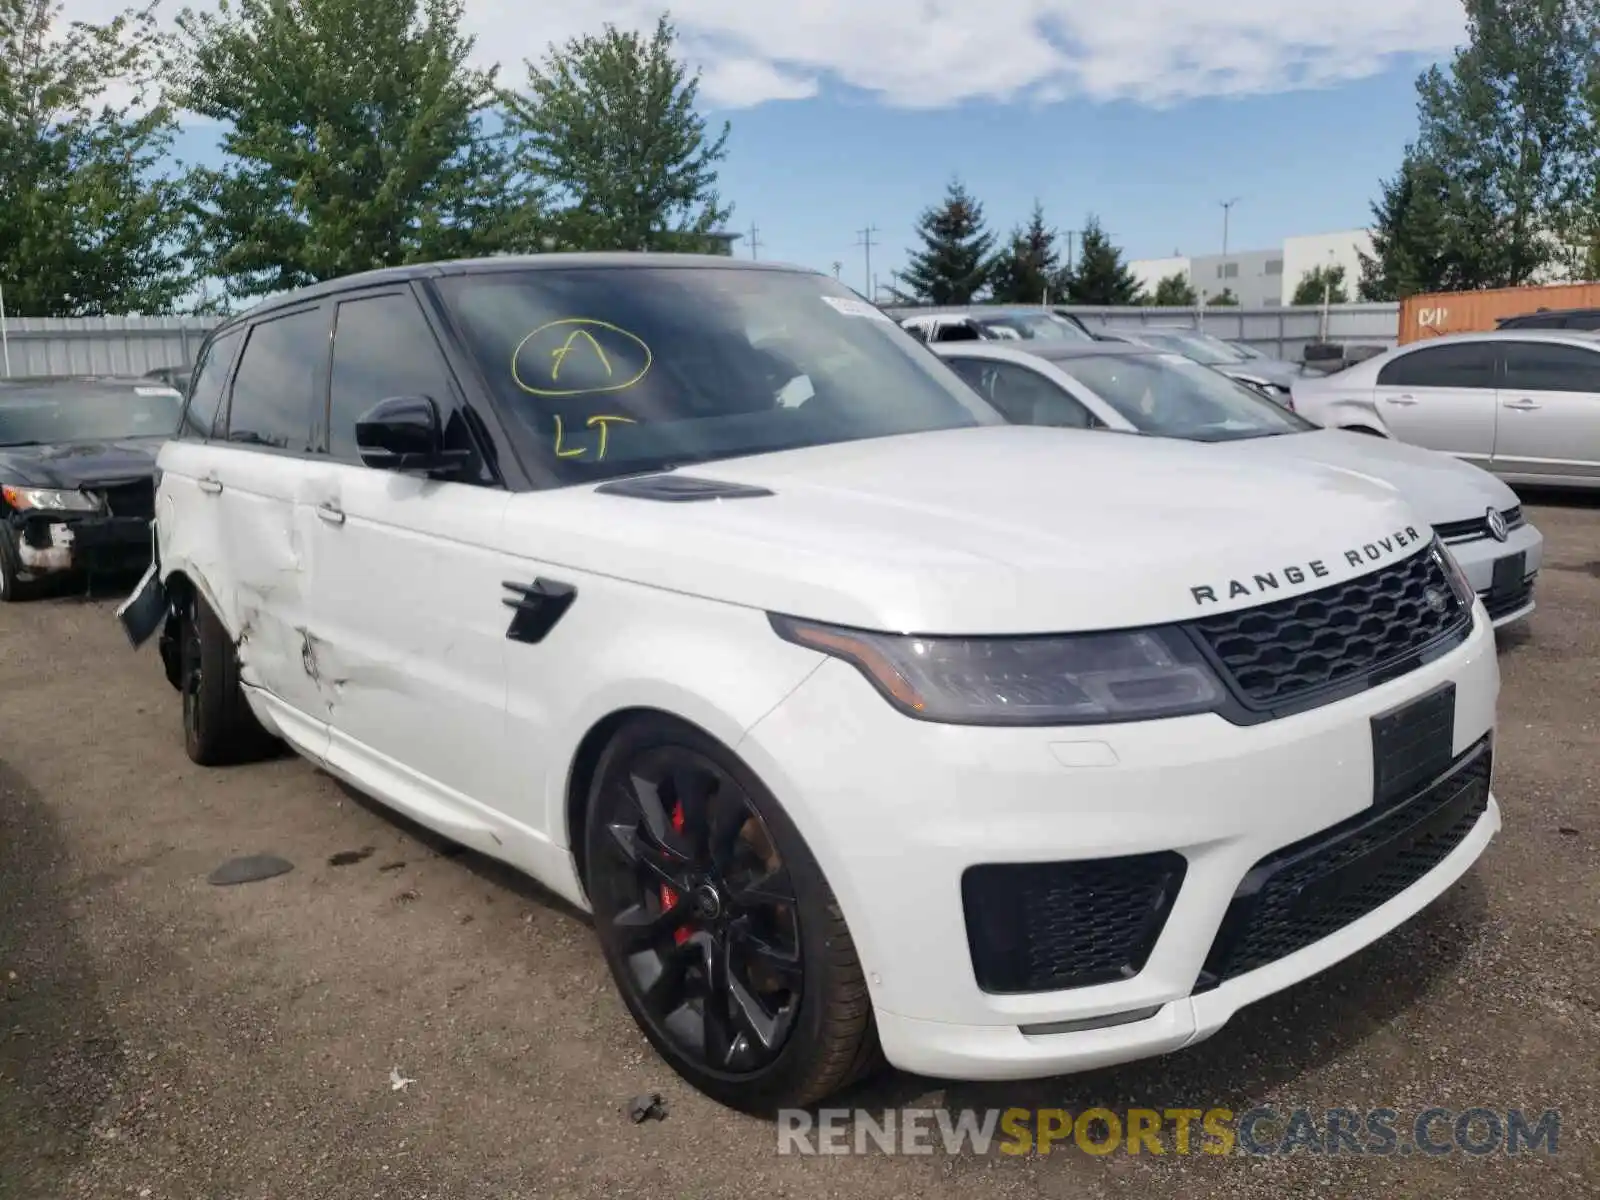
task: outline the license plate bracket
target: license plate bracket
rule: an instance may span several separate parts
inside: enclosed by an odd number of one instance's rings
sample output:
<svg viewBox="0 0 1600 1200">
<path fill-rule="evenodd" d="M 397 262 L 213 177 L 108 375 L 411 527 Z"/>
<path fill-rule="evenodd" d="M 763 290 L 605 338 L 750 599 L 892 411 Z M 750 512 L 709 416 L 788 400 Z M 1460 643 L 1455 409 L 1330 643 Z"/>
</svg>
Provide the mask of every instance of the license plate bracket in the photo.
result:
<svg viewBox="0 0 1600 1200">
<path fill-rule="evenodd" d="M 1371 718 L 1374 777 L 1374 804 L 1384 807 L 1404 800 L 1425 784 L 1447 771 L 1453 760 L 1456 689 L 1454 682 L 1447 682 L 1397 708 Z"/>
<path fill-rule="evenodd" d="M 1492 598 L 1506 597 L 1522 588 L 1526 571 L 1526 552 L 1519 552 L 1498 559 L 1494 562 L 1490 594 Z"/>
</svg>

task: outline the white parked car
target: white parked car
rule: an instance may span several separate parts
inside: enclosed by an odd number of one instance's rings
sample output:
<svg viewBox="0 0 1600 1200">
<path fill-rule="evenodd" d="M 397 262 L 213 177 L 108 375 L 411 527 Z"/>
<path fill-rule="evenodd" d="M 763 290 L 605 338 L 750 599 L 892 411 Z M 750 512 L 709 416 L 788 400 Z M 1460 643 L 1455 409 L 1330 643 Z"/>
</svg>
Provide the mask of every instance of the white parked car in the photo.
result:
<svg viewBox="0 0 1600 1200">
<path fill-rule="evenodd" d="M 1443 336 L 1397 347 L 1333 375 L 1296 381 L 1292 394 L 1297 410 L 1323 426 L 1382 434 L 1465 459 L 1515 484 L 1600 488 L 1600 334 L 1574 330 L 1513 329 Z"/>
<path fill-rule="evenodd" d="M 519 868 L 588 911 L 623 1000 L 659 1053 L 690 1082 L 725 1103 L 758 1113 L 819 1100 L 886 1059 L 912 1072 L 962 1079 L 1033 1078 L 1176 1050 L 1212 1034 L 1241 1008 L 1339 961 L 1420 911 L 1469 869 L 1501 825 L 1490 784 L 1499 672 L 1487 614 L 1422 516 L 1397 490 L 1356 472 L 1219 459 L 1204 445 L 1009 425 L 913 338 L 828 276 L 724 258 L 580 254 L 404 267 L 333 281 L 279 298 L 218 327 L 201 352 L 182 436 L 161 451 L 153 571 L 118 613 L 135 644 L 158 634 L 169 678 L 181 691 L 187 753 L 203 765 L 262 753 L 270 736 L 442 835 Z"/>
<path fill-rule="evenodd" d="M 1500 479 L 1457 459 L 1393 441 L 1319 427 L 1181 355 L 1133 346 L 1100 343 L 1081 347 L 965 344 L 935 350 L 1011 420 L 1021 423 L 1093 427 L 1214 443 L 1210 455 L 1248 468 L 1265 463 L 1304 461 L 1336 466 L 1382 479 L 1400 489 L 1451 549 L 1497 627 L 1526 619 L 1535 608 L 1535 582 L 1542 564 L 1543 535 L 1525 519 L 1517 497 Z"/>
</svg>

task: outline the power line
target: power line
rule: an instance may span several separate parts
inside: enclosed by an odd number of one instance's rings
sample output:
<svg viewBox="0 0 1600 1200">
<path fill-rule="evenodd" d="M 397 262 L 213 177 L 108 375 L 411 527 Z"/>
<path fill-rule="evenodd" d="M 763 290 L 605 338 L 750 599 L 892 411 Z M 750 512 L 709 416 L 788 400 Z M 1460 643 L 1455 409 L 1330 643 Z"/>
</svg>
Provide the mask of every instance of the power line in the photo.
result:
<svg viewBox="0 0 1600 1200">
<path fill-rule="evenodd" d="M 868 227 L 857 231 L 858 237 L 858 244 L 863 248 L 865 259 L 864 281 L 867 287 L 869 301 L 876 302 L 872 295 L 873 279 L 871 263 L 871 254 L 874 243 L 873 235 L 880 231 L 874 226 L 869 223 Z"/>
</svg>

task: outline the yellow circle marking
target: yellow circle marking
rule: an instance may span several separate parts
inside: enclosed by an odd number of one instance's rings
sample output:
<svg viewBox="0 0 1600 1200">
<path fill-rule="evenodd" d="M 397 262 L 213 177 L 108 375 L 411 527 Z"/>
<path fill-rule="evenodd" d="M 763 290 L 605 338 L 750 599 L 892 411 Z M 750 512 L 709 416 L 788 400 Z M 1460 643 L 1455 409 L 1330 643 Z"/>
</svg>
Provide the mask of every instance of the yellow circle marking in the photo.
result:
<svg viewBox="0 0 1600 1200">
<path fill-rule="evenodd" d="M 574 397 L 623 391 L 641 381 L 653 365 L 653 355 L 648 345 L 636 335 L 611 323 L 591 318 L 566 318 L 545 323 L 532 331 L 514 348 L 511 363 L 512 379 L 520 389 L 532 395 L 546 397 Z M 603 367 L 606 377 L 613 381 L 600 386 L 568 388 L 532 386 L 521 377 L 518 364 L 524 350 L 534 338 L 553 330 L 565 330 L 565 337 L 549 353 L 548 381 L 552 385 L 559 385 L 562 366 L 573 352 L 590 354 Z M 596 331 L 616 335 L 637 345 L 644 353 L 643 365 L 633 375 L 619 381 L 612 363 L 596 335 Z"/>
</svg>

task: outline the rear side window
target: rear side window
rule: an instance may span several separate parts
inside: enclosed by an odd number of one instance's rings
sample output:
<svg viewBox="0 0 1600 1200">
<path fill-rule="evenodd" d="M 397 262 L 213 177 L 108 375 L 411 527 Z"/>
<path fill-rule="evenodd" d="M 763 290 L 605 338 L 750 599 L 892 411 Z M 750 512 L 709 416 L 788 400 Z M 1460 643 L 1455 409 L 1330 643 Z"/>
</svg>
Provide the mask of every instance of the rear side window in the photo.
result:
<svg viewBox="0 0 1600 1200">
<path fill-rule="evenodd" d="M 981 335 L 975 326 L 965 322 L 945 323 L 938 326 L 934 338 L 938 343 L 982 340 Z"/>
<path fill-rule="evenodd" d="M 972 359 L 946 360 L 976 390 L 1014 424 L 1054 426 L 1087 429 L 1101 424 L 1081 404 L 1053 382 L 1033 370 L 1011 363 Z"/>
<path fill-rule="evenodd" d="M 330 384 L 329 449 L 333 458 L 359 464 L 355 432 L 357 420 L 381 400 L 402 396 L 425 396 L 435 401 L 447 417 L 453 404 L 450 376 L 431 331 L 412 295 L 390 294 L 345 301 L 338 306 Z"/>
<path fill-rule="evenodd" d="M 229 408 L 227 441 L 303 453 L 312 448 L 315 403 L 320 397 L 321 368 L 326 356 L 326 313 L 320 309 L 311 309 L 260 323 L 251 328 L 234 381 Z"/>
<path fill-rule="evenodd" d="M 1396 358 L 1381 369 L 1377 382 L 1380 387 L 1490 388 L 1494 387 L 1493 366 L 1494 347 L 1490 342 L 1471 342 L 1428 347 L 1413 351 Z"/>
<path fill-rule="evenodd" d="M 211 436 L 216 425 L 225 383 L 242 337 L 242 331 L 232 330 L 213 339 L 204 353 L 194 374 L 189 397 L 178 436 L 186 440 L 205 440 Z"/>
<path fill-rule="evenodd" d="M 1600 393 L 1600 351 L 1591 351 L 1571 346 L 1528 342 L 1507 344 L 1504 348 L 1505 374 L 1505 389 L 1521 391 L 1558 391 Z"/>
</svg>

